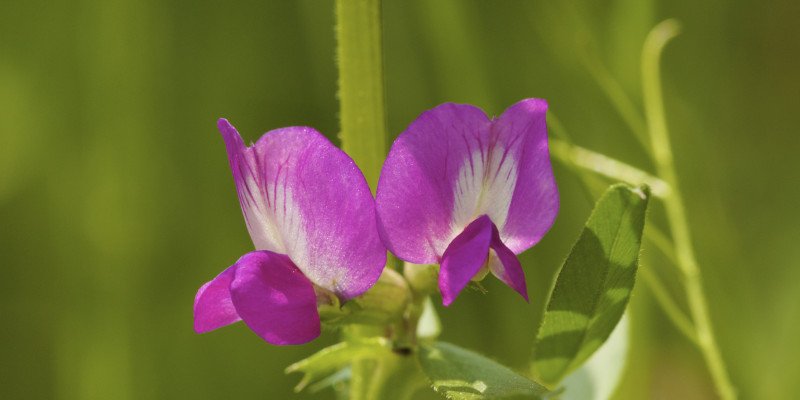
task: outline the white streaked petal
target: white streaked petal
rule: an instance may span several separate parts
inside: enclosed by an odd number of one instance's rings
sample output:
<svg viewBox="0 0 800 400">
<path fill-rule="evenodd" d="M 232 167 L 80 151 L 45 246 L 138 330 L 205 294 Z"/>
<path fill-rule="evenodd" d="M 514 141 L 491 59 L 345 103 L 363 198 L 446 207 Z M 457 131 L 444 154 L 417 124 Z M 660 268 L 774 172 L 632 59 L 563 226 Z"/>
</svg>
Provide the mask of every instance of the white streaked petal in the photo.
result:
<svg viewBox="0 0 800 400">
<path fill-rule="evenodd" d="M 282 254 L 288 254 L 300 265 L 308 265 L 308 234 L 304 231 L 306 226 L 291 187 L 288 176 L 287 171 L 283 170 L 279 170 L 277 179 L 273 191 L 272 211 L 275 231 L 280 233 L 281 244 L 284 250 Z"/>
<path fill-rule="evenodd" d="M 298 269 L 314 284 L 333 292 L 345 301 L 363 293 L 376 282 L 386 262 L 386 250 L 379 240 L 375 218 L 374 201 L 365 179 L 353 161 L 342 151 L 334 146 L 321 134 L 310 128 L 297 127 L 283 128 L 266 133 L 254 144 L 247 148 L 233 127 L 224 119 L 217 123 L 224 138 L 247 226 L 256 249 L 287 255 Z"/>
<path fill-rule="evenodd" d="M 470 158 L 466 159 L 459 170 L 458 178 L 454 186 L 454 212 L 451 226 L 453 238 L 459 234 L 467 225 L 481 215 L 487 215 L 500 230 L 504 226 L 508 216 L 508 212 L 516 184 L 518 174 L 516 161 L 512 155 L 499 145 L 495 145 L 489 150 L 481 149 L 473 152 Z"/>
<path fill-rule="evenodd" d="M 274 211 L 270 205 L 268 193 L 261 189 L 252 176 L 245 175 L 245 185 L 240 191 L 240 197 L 248 231 L 256 249 L 271 251 L 283 254 L 286 254 L 286 250 L 274 221 Z"/>
</svg>

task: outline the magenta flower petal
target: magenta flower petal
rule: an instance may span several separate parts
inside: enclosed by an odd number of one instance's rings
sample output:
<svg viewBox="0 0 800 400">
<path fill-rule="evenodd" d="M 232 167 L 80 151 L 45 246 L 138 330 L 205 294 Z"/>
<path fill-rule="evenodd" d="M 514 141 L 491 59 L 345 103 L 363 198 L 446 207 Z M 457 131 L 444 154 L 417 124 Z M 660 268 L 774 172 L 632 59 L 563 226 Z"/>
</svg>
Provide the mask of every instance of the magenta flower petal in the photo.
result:
<svg viewBox="0 0 800 400">
<path fill-rule="evenodd" d="M 544 100 L 526 99 L 510 107 L 499 118 L 489 119 L 480 109 L 468 105 L 444 104 L 424 113 L 397 138 L 388 155 L 379 181 L 376 198 L 379 234 L 387 247 L 401 259 L 415 263 L 441 263 L 444 271 L 444 255 L 470 224 L 480 216 L 486 215 L 497 231 L 497 239 L 491 241 L 497 260 L 493 273 L 527 298 L 524 276 L 514 255 L 536 244 L 554 222 L 559 206 L 558 193 L 549 158 L 545 117 L 548 104 Z M 485 261 L 486 254 L 474 263 Z"/>
<path fill-rule="evenodd" d="M 231 298 L 238 314 L 249 327 L 267 342 L 278 345 L 301 344 L 314 339 L 320 334 L 320 321 L 316 303 L 316 295 L 312 284 L 287 256 L 267 251 L 255 251 L 242 256 L 234 266 L 236 270 L 230 285 Z"/>
<path fill-rule="evenodd" d="M 545 114 L 548 106 L 544 100 L 528 99 L 513 105 L 497 119 L 491 120 L 478 108 L 468 105 L 444 104 L 422 114 L 395 141 L 383 167 L 376 198 L 379 232 L 386 246 L 401 259 L 417 263 L 435 263 L 452 240 L 477 216 L 486 214 L 498 228 L 503 242 L 516 254 L 535 244 L 552 225 L 558 210 L 558 193 L 549 158 Z"/>
<path fill-rule="evenodd" d="M 529 99 L 512 105 L 495 121 L 493 127 L 498 137 L 498 142 L 505 143 L 510 150 L 507 155 L 516 160 L 518 174 L 512 197 L 504 224 L 493 219 L 500 232 L 500 236 L 507 247 L 517 254 L 536 244 L 550 228 L 555 220 L 559 209 L 559 196 L 550 160 L 547 138 L 546 113 L 548 106 L 545 100 Z"/>
<path fill-rule="evenodd" d="M 468 225 L 466 229 L 452 241 L 445 251 L 442 259 L 439 278 L 439 285 L 444 305 L 449 306 L 460 292 L 481 269 L 488 255 L 492 234 L 493 226 L 488 216 L 483 215 Z"/>
<path fill-rule="evenodd" d="M 235 129 L 222 118 L 218 124 L 225 141 L 244 216 L 256 249 L 267 250 L 287 255 L 298 269 L 314 284 L 331 291 L 346 300 L 362 294 L 378 280 L 386 260 L 386 251 L 377 234 L 373 198 L 365 179 L 351 158 L 334 146 L 323 136 L 312 128 L 293 127 L 274 130 L 266 133 L 253 145 L 247 148 Z"/>
<path fill-rule="evenodd" d="M 420 264 L 440 263 L 443 252 L 450 243 L 478 214 L 456 225 L 453 216 L 457 200 L 455 196 L 459 175 L 481 174 L 481 165 L 474 165 L 472 155 L 488 143 L 491 132 L 491 122 L 480 109 L 467 105 L 443 104 L 419 116 L 394 142 L 383 166 L 376 193 L 376 204 L 378 215 L 378 231 L 389 250 L 403 260 Z"/>
<path fill-rule="evenodd" d="M 273 229 L 266 206 L 268 202 L 263 175 L 254 151 L 247 147 L 238 133 L 225 119 L 220 119 L 217 124 L 224 140 L 240 203 L 248 230 L 256 248 L 260 250 L 280 251 L 282 247 L 279 237 Z"/>
<path fill-rule="evenodd" d="M 195 298 L 194 309 L 194 328 L 196 333 L 203 333 L 242 320 L 232 302 L 229 287 L 235 271 L 235 265 L 226 269 L 212 280 L 202 286 L 198 291 Z"/>
<path fill-rule="evenodd" d="M 515 254 L 501 241 L 498 229 L 493 224 L 492 229 L 492 238 L 490 244 L 490 248 L 494 251 L 494 255 L 490 257 L 490 270 L 496 277 L 516 291 L 528 302 L 527 286 L 521 264 Z"/>
</svg>

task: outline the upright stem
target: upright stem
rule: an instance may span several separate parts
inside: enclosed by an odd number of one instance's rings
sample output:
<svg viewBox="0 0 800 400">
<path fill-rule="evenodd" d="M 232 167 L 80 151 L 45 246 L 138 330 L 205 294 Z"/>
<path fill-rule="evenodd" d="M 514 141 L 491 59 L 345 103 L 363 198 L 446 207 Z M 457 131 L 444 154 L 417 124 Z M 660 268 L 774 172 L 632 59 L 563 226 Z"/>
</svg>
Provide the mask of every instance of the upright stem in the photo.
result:
<svg viewBox="0 0 800 400">
<path fill-rule="evenodd" d="M 387 151 L 387 132 L 383 64 L 381 15 L 381 0 L 336 0 L 337 26 L 340 112 L 341 126 L 340 136 L 343 148 L 354 160 L 364 174 L 371 188 L 375 191 L 381 167 Z"/>
<path fill-rule="evenodd" d="M 679 267 L 684 275 L 687 299 L 695 328 L 698 345 L 707 364 L 720 397 L 726 400 L 736 399 L 737 394 L 727 374 L 724 363 L 713 334 L 706 300 L 703 289 L 701 275 L 693 250 L 690 233 L 674 166 L 662 101 L 659 63 L 661 52 L 665 44 L 678 33 L 678 24 L 672 20 L 666 20 L 653 29 L 648 36 L 644 46 L 642 62 L 643 85 L 645 109 L 650 135 L 651 147 L 658 174 L 673 189 L 664 200 L 668 220 L 672 234 Z"/>
<path fill-rule="evenodd" d="M 338 54 L 339 90 L 341 130 L 340 134 L 343 150 L 347 152 L 361 170 L 374 193 L 387 148 L 386 144 L 387 136 L 383 65 L 381 11 L 381 0 L 336 0 Z M 370 377 L 376 366 L 374 360 L 358 360 L 351 363 L 350 393 L 349 400 L 367 400 L 374 389 L 370 387 Z M 382 333 L 380 328 L 366 326 L 352 325 L 344 330 L 344 340 L 355 340 L 361 337 L 378 336 Z"/>
</svg>

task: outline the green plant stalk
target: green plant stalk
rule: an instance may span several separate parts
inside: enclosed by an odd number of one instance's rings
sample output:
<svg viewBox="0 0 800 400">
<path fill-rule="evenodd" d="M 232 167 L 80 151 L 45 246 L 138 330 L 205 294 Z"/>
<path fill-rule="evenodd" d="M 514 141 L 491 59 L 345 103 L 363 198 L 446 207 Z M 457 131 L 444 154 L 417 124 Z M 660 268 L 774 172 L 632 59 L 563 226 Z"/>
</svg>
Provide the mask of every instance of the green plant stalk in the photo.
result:
<svg viewBox="0 0 800 400">
<path fill-rule="evenodd" d="M 696 261 L 691 241 L 690 233 L 674 166 L 662 99 L 659 62 L 662 49 L 667 42 L 678 33 L 679 27 L 676 21 L 668 20 L 658 25 L 649 33 L 644 46 L 642 60 L 642 71 L 645 112 L 650 135 L 651 147 L 658 175 L 671 186 L 672 192 L 664 200 L 668 221 L 672 234 L 679 267 L 683 273 L 687 299 L 694 323 L 698 345 L 708 367 L 719 395 L 724 400 L 737 399 L 737 394 L 730 380 L 713 334 L 708 308 L 702 285 L 701 273 Z"/>
<path fill-rule="evenodd" d="M 387 150 L 387 130 L 383 62 L 381 14 L 381 0 L 336 0 L 338 50 L 337 55 L 339 73 L 340 135 L 343 150 L 349 154 L 361 170 L 374 193 L 380 172 Z"/>
<path fill-rule="evenodd" d="M 674 301 L 667 290 L 649 266 L 641 266 L 639 270 L 639 275 L 641 276 L 655 298 L 669 318 L 673 322 L 680 332 L 686 336 L 693 343 L 698 344 L 695 327 L 691 321 Z"/>
<path fill-rule="evenodd" d="M 651 187 L 652 192 L 656 197 L 663 198 L 669 195 L 669 186 L 662 180 L 649 174 L 642 170 L 602 154 L 556 139 L 551 139 L 549 143 L 551 155 L 555 158 L 585 170 L 613 179 L 632 184 L 644 183 Z"/>
<path fill-rule="evenodd" d="M 387 135 L 383 65 L 381 11 L 381 0 L 336 0 L 337 36 L 337 60 L 339 73 L 340 133 L 343 148 L 361 170 L 374 194 L 387 147 Z M 352 362 L 348 399 L 353 400 L 367 400 L 376 389 L 370 387 L 370 377 L 375 367 L 375 360 L 360 360 Z M 380 336 L 383 332 L 377 327 L 352 325 L 343 330 L 343 340 L 356 340 L 362 337 Z"/>
<path fill-rule="evenodd" d="M 587 46 L 582 53 L 584 63 L 587 69 L 603 90 L 606 95 L 613 104 L 620 115 L 648 154 L 652 154 L 651 144 L 647 137 L 647 131 L 645 123 L 640 116 L 640 112 L 636 108 L 620 84 L 605 67 L 600 58 L 592 51 Z"/>
</svg>

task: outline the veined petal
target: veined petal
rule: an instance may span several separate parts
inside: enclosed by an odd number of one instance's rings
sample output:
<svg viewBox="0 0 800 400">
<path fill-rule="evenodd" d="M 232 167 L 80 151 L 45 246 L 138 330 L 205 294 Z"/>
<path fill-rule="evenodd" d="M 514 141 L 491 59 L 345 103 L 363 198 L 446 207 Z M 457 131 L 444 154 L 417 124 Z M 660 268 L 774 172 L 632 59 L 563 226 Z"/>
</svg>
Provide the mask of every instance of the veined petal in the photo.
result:
<svg viewBox="0 0 800 400">
<path fill-rule="evenodd" d="M 519 253 L 536 243 L 551 226 L 558 209 L 558 194 L 549 159 L 545 118 L 547 102 L 530 98 L 513 105 L 499 119 L 491 120 L 478 108 L 467 105 L 444 104 L 424 113 L 403 132 L 394 143 L 383 168 L 377 191 L 378 230 L 386 246 L 400 258 L 415 263 L 434 263 L 440 260 L 445 248 L 478 216 L 487 215 L 498 228 L 503 243 L 514 253 Z"/>
<path fill-rule="evenodd" d="M 444 252 L 440 268 L 439 285 L 444 305 L 449 306 L 460 292 L 480 270 L 487 258 L 491 242 L 493 225 L 488 216 L 483 215 L 468 225 L 450 244 Z"/>
<path fill-rule="evenodd" d="M 235 265 L 226 269 L 216 277 L 202 286 L 196 294 L 193 313 L 194 315 L 194 329 L 196 333 L 203 333 L 241 320 L 232 302 L 229 287 L 235 271 Z"/>
<path fill-rule="evenodd" d="M 364 293 L 377 281 L 386 262 L 386 251 L 377 234 L 375 217 L 374 200 L 364 177 L 351 158 L 315 130 L 303 127 L 283 128 L 267 132 L 252 146 L 246 147 L 233 127 L 224 120 L 220 120 L 219 126 L 225 140 L 242 207 L 251 237 L 257 249 L 286 254 L 311 282 L 336 294 L 344 301 Z"/>
<path fill-rule="evenodd" d="M 454 226 L 453 217 L 456 202 L 455 193 L 459 175 L 482 175 L 481 155 L 484 147 L 488 144 L 491 131 L 491 122 L 483 111 L 473 106 L 447 103 L 421 114 L 394 142 L 383 166 L 376 193 L 376 207 L 378 215 L 378 230 L 386 246 L 401 259 L 418 264 L 438 263 L 447 246 L 480 214 L 475 215 L 460 226 Z"/>
<path fill-rule="evenodd" d="M 273 251 L 285 253 L 285 249 L 283 245 L 279 234 L 270 220 L 270 215 L 268 211 L 269 201 L 265 187 L 261 166 L 252 147 L 247 147 L 239 134 L 225 119 L 219 119 L 218 127 L 224 139 L 232 172 L 236 186 L 241 208 L 243 212 L 248 231 L 256 249 Z"/>
<path fill-rule="evenodd" d="M 515 254 L 501 241 L 498 229 L 493 224 L 492 229 L 492 236 L 490 244 L 491 252 L 489 259 L 489 267 L 491 272 L 498 278 L 520 294 L 528 303 L 529 301 L 524 273 L 520 262 Z"/>
<path fill-rule="evenodd" d="M 287 256 L 267 251 L 255 251 L 242 256 L 234 266 L 236 270 L 230 285 L 231 298 L 238 314 L 249 327 L 267 342 L 278 345 L 301 344 L 314 339 L 320 334 L 320 321 L 316 303 L 316 296 L 312 283 L 298 270 Z"/>
<path fill-rule="evenodd" d="M 527 99 L 512 105 L 494 122 L 493 129 L 499 143 L 506 143 L 505 147 L 511 149 L 507 154 L 515 160 L 517 176 L 512 198 L 504 225 L 493 219 L 499 230 L 502 241 L 512 252 L 518 254 L 537 243 L 551 227 L 557 215 L 559 207 L 559 196 L 551 165 L 548 146 L 546 120 L 547 102 L 539 99 Z"/>
</svg>

